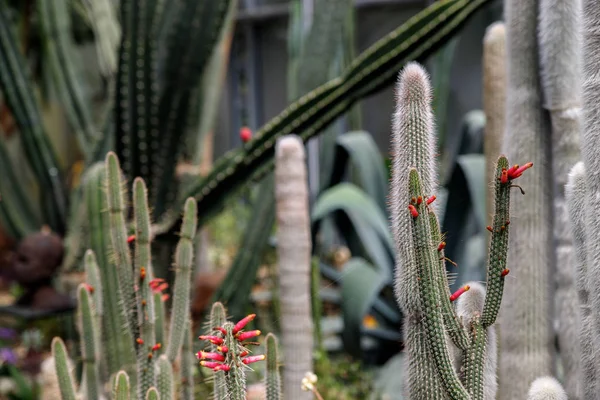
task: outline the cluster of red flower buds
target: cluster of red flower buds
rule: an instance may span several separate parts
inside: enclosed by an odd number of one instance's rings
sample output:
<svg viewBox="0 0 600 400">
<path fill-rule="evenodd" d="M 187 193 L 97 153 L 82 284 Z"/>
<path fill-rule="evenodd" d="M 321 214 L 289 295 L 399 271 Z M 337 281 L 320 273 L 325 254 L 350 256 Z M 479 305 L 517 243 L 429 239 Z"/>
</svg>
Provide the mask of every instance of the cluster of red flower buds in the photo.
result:
<svg viewBox="0 0 600 400">
<path fill-rule="evenodd" d="M 168 288 L 168 284 L 164 279 L 160 278 L 153 278 L 149 283 L 150 288 L 153 293 L 161 293 Z M 169 294 L 164 293 L 161 297 L 163 302 L 169 299 Z M 141 270 L 141 275 L 145 276 L 145 270 L 142 272 Z"/>
<path fill-rule="evenodd" d="M 217 371 L 229 371 L 231 367 L 225 363 L 229 349 L 225 344 L 225 337 L 227 333 L 223 327 L 216 327 L 213 329 L 217 331 L 222 335 L 203 335 L 199 336 L 199 340 L 205 340 L 217 346 L 216 352 L 211 352 L 199 351 L 196 355 L 200 361 L 200 365 Z M 243 331 L 243 328 L 256 317 L 256 314 L 250 314 L 238 322 L 232 329 L 232 333 L 237 341 L 242 345 L 253 344 L 243 342 L 247 340 L 258 336 L 261 334 L 260 330 Z M 265 359 L 265 355 L 249 356 L 248 350 L 244 350 L 237 355 L 243 364 L 247 365 L 256 362 L 261 361 Z"/>
</svg>

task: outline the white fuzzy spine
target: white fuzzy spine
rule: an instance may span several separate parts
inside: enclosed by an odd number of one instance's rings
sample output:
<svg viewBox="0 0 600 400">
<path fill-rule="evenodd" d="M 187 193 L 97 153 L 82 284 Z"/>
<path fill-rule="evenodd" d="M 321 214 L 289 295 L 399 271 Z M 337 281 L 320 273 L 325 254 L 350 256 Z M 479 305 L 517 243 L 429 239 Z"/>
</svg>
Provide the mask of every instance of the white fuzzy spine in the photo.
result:
<svg viewBox="0 0 600 400">
<path fill-rule="evenodd" d="M 569 227 L 569 219 L 566 209 L 564 188 L 570 168 L 580 159 L 581 74 L 580 64 L 581 52 L 581 44 L 579 28 L 581 24 L 581 0 L 540 0 L 539 28 L 538 33 L 540 45 L 541 76 L 544 90 L 544 106 L 549 110 L 552 124 L 552 157 L 555 188 L 554 201 L 554 226 L 555 252 L 557 269 L 555 278 L 556 286 L 555 304 L 561 360 L 565 376 L 565 388 L 571 399 L 576 400 L 580 398 L 579 378 L 580 350 L 578 337 L 579 333 L 580 319 L 576 287 L 575 289 L 573 242 Z"/>
<path fill-rule="evenodd" d="M 586 400 L 594 400 L 600 391 L 598 371 L 600 364 L 600 342 L 595 331 L 595 322 L 589 300 L 589 288 L 588 265 L 586 245 L 586 228 L 585 224 L 586 212 L 586 190 L 585 167 L 583 162 L 579 162 L 571 170 L 566 187 L 566 198 L 569 215 L 569 225 L 571 229 L 575 251 L 575 273 L 580 312 L 579 342 L 581 347 L 580 370 L 581 399 Z"/>
<path fill-rule="evenodd" d="M 523 164 L 530 161 L 534 163 L 531 173 L 519 178 L 519 185 L 526 188 L 526 197 L 516 192 L 511 197 L 511 219 L 518 222 L 519 228 L 512 230 L 510 234 L 507 264 L 511 270 L 511 278 L 505 286 L 499 324 L 500 347 L 499 360 L 499 400 L 513 400 L 522 397 L 537 376 L 552 374 L 554 348 L 552 326 L 553 298 L 550 292 L 552 279 L 554 275 L 554 262 L 552 242 L 552 188 L 548 118 L 542 107 L 538 70 L 537 21 L 538 0 L 506 0 L 504 4 L 507 30 L 508 77 L 507 84 L 506 130 L 503 147 L 506 155 L 511 162 Z"/>
<path fill-rule="evenodd" d="M 555 378 L 549 376 L 545 376 L 536 379 L 531 385 L 528 395 L 527 400 L 567 400 L 568 398 L 566 393 L 562 386 Z"/>
<path fill-rule="evenodd" d="M 301 390 L 301 382 L 306 372 L 313 371 L 313 323 L 311 313 L 310 289 L 311 247 L 307 176 L 304 145 L 298 136 L 288 135 L 278 140 L 276 145 L 275 166 L 275 187 L 277 226 L 279 276 L 281 299 L 281 340 L 285 365 L 283 372 L 284 398 L 303 400 L 313 398 L 313 393 Z"/>
</svg>

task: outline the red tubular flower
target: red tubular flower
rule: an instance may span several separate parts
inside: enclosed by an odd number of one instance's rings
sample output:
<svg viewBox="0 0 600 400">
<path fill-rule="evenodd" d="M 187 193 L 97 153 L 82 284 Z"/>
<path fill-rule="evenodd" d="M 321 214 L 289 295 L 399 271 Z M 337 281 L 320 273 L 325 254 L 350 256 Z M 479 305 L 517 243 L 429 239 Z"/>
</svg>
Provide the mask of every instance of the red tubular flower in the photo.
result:
<svg viewBox="0 0 600 400">
<path fill-rule="evenodd" d="M 140 280 L 144 280 L 146 276 L 146 269 L 144 267 L 140 267 Z"/>
<path fill-rule="evenodd" d="M 198 337 L 201 340 L 206 340 L 216 345 L 220 345 L 223 344 L 224 340 L 221 338 L 216 336 L 208 335 L 202 335 Z"/>
<path fill-rule="evenodd" d="M 93 294 L 95 289 L 94 288 L 93 286 L 87 283 L 83 283 L 84 286 L 87 291 L 91 294 Z"/>
<path fill-rule="evenodd" d="M 418 196 L 417 199 L 417 205 L 420 205 L 421 204 L 423 200 L 422 196 Z"/>
<path fill-rule="evenodd" d="M 159 291 L 161 291 L 157 289 L 164 283 L 165 283 L 164 279 L 160 278 L 153 278 L 149 283 L 149 285 L 153 292 Z"/>
<path fill-rule="evenodd" d="M 210 352 L 199 351 L 196 355 L 198 359 L 205 359 L 217 361 L 225 361 L 225 356 L 222 356 L 224 355 L 218 353 Z"/>
<path fill-rule="evenodd" d="M 533 167 L 533 162 L 529 162 L 522 166 L 515 169 L 511 168 L 510 172 L 507 176 L 511 179 L 515 179 L 521 176 L 524 171 L 532 167 Z"/>
<path fill-rule="evenodd" d="M 509 178 L 508 171 L 506 169 L 502 169 L 501 176 L 501 178 L 500 179 L 502 184 L 504 184 L 508 183 Z"/>
<path fill-rule="evenodd" d="M 438 246 L 438 251 L 439 251 L 443 250 L 446 246 L 446 242 L 441 242 Z"/>
<path fill-rule="evenodd" d="M 199 363 L 201 366 L 213 369 L 224 364 L 220 364 L 222 363 L 211 361 L 200 361 L 200 363 Z"/>
<path fill-rule="evenodd" d="M 233 334 L 236 334 L 241 330 L 251 321 L 256 317 L 256 314 L 250 314 L 242 319 L 237 323 L 235 325 L 233 329 Z"/>
<path fill-rule="evenodd" d="M 246 351 L 242 351 L 239 355 L 239 357 L 244 357 L 248 355 L 249 353 L 249 352 L 245 350 Z"/>
<path fill-rule="evenodd" d="M 436 200 L 436 196 L 434 195 L 433 195 L 426 200 L 426 205 L 430 205 L 432 202 Z"/>
<path fill-rule="evenodd" d="M 226 330 L 224 328 L 220 327 L 217 327 L 213 328 L 213 329 L 218 331 L 222 333 L 224 335 L 226 335 Z"/>
<path fill-rule="evenodd" d="M 127 242 L 128 243 L 132 243 L 136 238 L 136 236 L 134 235 L 130 235 L 129 237 L 128 235 Z"/>
<path fill-rule="evenodd" d="M 144 340 L 140 338 L 138 338 L 137 337 L 136 342 L 138 345 L 142 345 L 144 344 Z"/>
<path fill-rule="evenodd" d="M 221 364 L 216 366 L 212 369 L 215 371 L 229 371 L 230 369 L 229 365 Z"/>
<path fill-rule="evenodd" d="M 462 294 L 471 289 L 469 285 L 466 285 L 460 288 L 450 296 L 450 301 L 454 301 L 459 298 Z"/>
<path fill-rule="evenodd" d="M 242 362 L 247 365 L 255 362 L 262 361 L 265 359 L 265 355 L 258 355 L 256 356 L 249 356 L 242 359 Z"/>
<path fill-rule="evenodd" d="M 509 269 L 505 269 L 501 271 L 501 276 L 504 277 L 509 274 L 510 270 Z"/>
<path fill-rule="evenodd" d="M 225 345 L 221 346 L 218 346 L 217 349 L 219 352 L 224 353 L 222 354 L 228 353 L 228 349 L 229 350 L 227 346 Z"/>
<path fill-rule="evenodd" d="M 261 331 L 259 330 L 252 330 L 254 331 L 241 332 L 236 335 L 237 340 L 241 342 L 247 339 L 259 336 L 261 333 Z"/>
<path fill-rule="evenodd" d="M 416 208 L 411 204 L 409 204 L 408 207 L 409 210 L 413 218 L 419 217 L 418 216 L 419 214 Z"/>
<path fill-rule="evenodd" d="M 153 346 L 152 346 L 151 350 L 153 351 L 157 351 L 157 350 L 161 349 L 162 346 L 161 343 L 157 343 Z"/>
</svg>

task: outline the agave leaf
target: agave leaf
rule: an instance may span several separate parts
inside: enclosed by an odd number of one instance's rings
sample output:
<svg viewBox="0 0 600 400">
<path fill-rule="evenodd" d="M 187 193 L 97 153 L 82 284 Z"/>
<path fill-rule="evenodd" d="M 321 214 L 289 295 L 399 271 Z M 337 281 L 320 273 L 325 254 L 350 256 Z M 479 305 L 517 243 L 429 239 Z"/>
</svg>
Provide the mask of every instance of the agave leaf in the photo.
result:
<svg viewBox="0 0 600 400">
<path fill-rule="evenodd" d="M 365 255 L 387 279 L 391 280 L 393 261 L 394 247 L 388 227 L 387 219 L 377 204 L 355 185 L 347 183 L 341 183 L 323 192 L 315 202 L 311 217 L 313 226 L 325 217 L 335 213 L 341 213 L 345 218 L 337 223 L 342 225 L 339 230 L 342 235 L 348 240 L 350 234 L 356 234 L 358 243 L 351 243 L 364 248 Z M 352 249 L 353 254 L 360 253 L 357 248 Z M 346 220 L 350 225 L 346 227 Z"/>
<path fill-rule="evenodd" d="M 381 210 L 387 210 L 388 180 L 384 162 L 380 152 L 372 137 L 368 132 L 360 131 L 349 132 L 337 138 L 337 143 L 334 163 L 328 186 L 330 187 L 342 181 L 343 176 L 347 169 L 349 163 L 355 176 L 354 182 L 371 198 L 375 200 Z"/>
<path fill-rule="evenodd" d="M 361 334 L 364 317 L 371 308 L 375 299 L 381 291 L 385 284 L 386 279 L 375 267 L 362 258 L 351 258 L 344 266 L 342 281 L 342 310 L 344 322 L 344 330 L 342 336 L 345 347 L 351 354 L 358 356 L 362 355 L 361 338 Z"/>
</svg>

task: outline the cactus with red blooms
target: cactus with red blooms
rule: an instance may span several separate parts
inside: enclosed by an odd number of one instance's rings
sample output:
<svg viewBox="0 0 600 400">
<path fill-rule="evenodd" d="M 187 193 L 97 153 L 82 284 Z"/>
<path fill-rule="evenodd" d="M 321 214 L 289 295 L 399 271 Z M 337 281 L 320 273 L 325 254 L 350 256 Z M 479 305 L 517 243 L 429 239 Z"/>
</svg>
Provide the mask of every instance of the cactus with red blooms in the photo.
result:
<svg viewBox="0 0 600 400">
<path fill-rule="evenodd" d="M 534 163 L 510 166 L 506 157 L 500 156 L 496 165 L 494 179 L 495 210 L 492 225 L 487 227 L 491 234 L 485 294 L 475 283 L 477 290 L 471 295 L 471 285 L 465 285 L 454 293 L 450 293 L 446 271 L 443 241 L 435 211 L 435 194 L 437 187 L 434 153 L 435 143 L 433 116 L 431 109 L 431 92 L 427 74 L 419 64 L 409 63 L 401 74 L 397 91 L 398 106 L 394 119 L 392 187 L 391 192 L 392 222 L 398 257 L 395 294 L 405 316 L 405 344 L 407 361 L 405 375 L 405 389 L 407 398 L 415 400 L 434 399 L 494 399 L 497 391 L 495 337 L 493 332 L 500 307 L 506 278 L 509 273 L 506 262 L 508 248 L 510 195 L 513 188 L 523 190 L 515 183 Z M 459 304 L 457 311 L 453 304 L 456 300 Z"/>
</svg>

